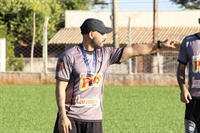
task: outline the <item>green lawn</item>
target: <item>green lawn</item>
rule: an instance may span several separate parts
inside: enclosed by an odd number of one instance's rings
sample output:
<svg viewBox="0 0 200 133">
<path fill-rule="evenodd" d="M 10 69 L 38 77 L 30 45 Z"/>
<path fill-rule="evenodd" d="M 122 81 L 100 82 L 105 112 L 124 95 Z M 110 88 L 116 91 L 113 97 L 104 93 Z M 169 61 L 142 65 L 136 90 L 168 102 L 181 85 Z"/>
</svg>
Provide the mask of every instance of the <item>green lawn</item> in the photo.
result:
<svg viewBox="0 0 200 133">
<path fill-rule="evenodd" d="M 185 106 L 180 102 L 179 97 L 179 91 L 178 87 L 160 87 L 156 86 L 152 87 L 144 86 L 106 86 L 104 92 L 104 118 L 103 122 L 104 128 L 104 133 L 184 133 L 183 122 L 184 110 Z M 55 85 L 0 85 L 0 133 L 52 133 L 56 116 L 57 108 L 54 91 L 55 91 Z"/>
</svg>

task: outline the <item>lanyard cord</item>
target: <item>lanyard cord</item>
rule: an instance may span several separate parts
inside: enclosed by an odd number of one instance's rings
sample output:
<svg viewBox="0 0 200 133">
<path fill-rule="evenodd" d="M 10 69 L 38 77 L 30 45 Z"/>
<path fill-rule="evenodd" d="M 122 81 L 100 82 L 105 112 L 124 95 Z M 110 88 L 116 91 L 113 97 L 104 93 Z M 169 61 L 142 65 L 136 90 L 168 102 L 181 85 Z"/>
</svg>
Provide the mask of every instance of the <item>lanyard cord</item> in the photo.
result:
<svg viewBox="0 0 200 133">
<path fill-rule="evenodd" d="M 82 44 L 79 45 L 81 50 L 84 57 L 84 61 L 86 65 L 87 70 L 87 74 L 90 74 L 95 73 L 96 69 L 96 50 L 94 50 L 93 57 L 92 70 L 92 72 L 91 72 L 88 60 L 86 54 L 85 50 L 84 49 Z"/>
</svg>

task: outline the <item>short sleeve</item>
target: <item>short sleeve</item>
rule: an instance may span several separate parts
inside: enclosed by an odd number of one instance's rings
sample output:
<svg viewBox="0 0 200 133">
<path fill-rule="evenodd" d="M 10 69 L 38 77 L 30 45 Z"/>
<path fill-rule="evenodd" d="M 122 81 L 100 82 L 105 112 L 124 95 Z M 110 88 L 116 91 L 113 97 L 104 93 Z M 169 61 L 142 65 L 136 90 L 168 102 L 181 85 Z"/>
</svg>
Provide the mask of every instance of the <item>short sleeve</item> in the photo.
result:
<svg viewBox="0 0 200 133">
<path fill-rule="evenodd" d="M 186 47 L 187 43 L 187 39 L 185 38 L 184 38 L 181 44 L 180 50 L 178 56 L 178 62 L 183 64 L 186 65 L 187 65 L 188 60 L 187 49 L 186 51 L 187 45 Z"/>
<path fill-rule="evenodd" d="M 68 82 L 70 78 L 70 74 L 72 73 L 72 65 L 70 57 L 64 53 L 58 58 L 58 59 L 56 67 L 56 76 L 55 78 L 63 81 L 67 81 Z"/>
<path fill-rule="evenodd" d="M 108 53 L 109 57 L 108 55 L 109 61 L 110 66 L 112 64 L 121 64 L 119 62 L 121 58 L 124 48 L 119 48 L 109 47 L 106 49 L 109 54 Z"/>
</svg>

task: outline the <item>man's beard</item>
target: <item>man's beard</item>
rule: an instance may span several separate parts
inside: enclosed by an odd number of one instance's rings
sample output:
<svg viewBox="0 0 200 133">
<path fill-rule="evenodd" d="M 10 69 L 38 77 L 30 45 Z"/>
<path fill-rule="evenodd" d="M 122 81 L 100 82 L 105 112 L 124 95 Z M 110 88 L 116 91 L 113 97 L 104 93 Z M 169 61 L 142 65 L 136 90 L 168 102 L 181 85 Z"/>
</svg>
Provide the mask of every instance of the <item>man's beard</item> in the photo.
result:
<svg viewBox="0 0 200 133">
<path fill-rule="evenodd" d="M 96 44 L 94 40 L 91 41 L 91 46 L 95 49 L 99 49 L 103 46 L 97 44 L 97 42 Z"/>
</svg>

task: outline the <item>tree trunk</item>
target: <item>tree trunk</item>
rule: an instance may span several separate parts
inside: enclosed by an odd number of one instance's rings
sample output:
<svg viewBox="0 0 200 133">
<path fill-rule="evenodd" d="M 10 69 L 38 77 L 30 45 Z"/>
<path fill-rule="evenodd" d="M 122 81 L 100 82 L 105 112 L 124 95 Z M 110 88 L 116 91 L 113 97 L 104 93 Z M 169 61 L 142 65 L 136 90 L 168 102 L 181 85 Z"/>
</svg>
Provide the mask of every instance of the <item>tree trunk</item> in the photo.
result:
<svg viewBox="0 0 200 133">
<path fill-rule="evenodd" d="M 33 58 L 34 50 L 35 40 L 36 28 L 35 15 L 35 10 L 33 13 L 33 37 L 32 41 L 31 54 L 31 66 L 30 67 L 32 73 L 33 70 Z"/>
</svg>

